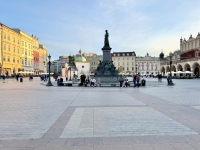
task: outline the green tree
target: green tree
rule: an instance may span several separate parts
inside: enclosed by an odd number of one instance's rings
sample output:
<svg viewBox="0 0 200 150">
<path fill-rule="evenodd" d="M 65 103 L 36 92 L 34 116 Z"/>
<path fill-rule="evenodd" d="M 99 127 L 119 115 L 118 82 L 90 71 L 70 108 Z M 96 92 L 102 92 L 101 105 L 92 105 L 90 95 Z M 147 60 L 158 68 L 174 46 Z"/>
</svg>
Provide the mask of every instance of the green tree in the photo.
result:
<svg viewBox="0 0 200 150">
<path fill-rule="evenodd" d="M 118 69 L 115 70 L 118 72 L 118 75 L 121 71 Z"/>
</svg>

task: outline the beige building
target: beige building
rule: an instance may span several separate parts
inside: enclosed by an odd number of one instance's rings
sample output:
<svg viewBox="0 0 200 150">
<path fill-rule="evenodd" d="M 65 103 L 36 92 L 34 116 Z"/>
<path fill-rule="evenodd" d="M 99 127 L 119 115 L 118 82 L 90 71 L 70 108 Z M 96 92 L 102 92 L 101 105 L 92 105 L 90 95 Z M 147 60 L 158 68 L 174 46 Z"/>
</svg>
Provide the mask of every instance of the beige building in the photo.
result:
<svg viewBox="0 0 200 150">
<path fill-rule="evenodd" d="M 136 57 L 136 70 L 137 70 L 136 72 L 142 75 L 158 75 L 160 72 L 160 58 L 158 57 L 152 57 L 147 53 L 145 57 Z"/>
<path fill-rule="evenodd" d="M 48 62 L 49 61 L 47 57 L 48 53 L 45 46 L 41 44 L 39 44 L 39 74 L 42 73 L 46 73 L 47 72 Z"/>
<path fill-rule="evenodd" d="M 136 73 L 136 56 L 135 52 L 113 52 L 112 55 L 112 59 L 113 63 L 116 68 L 117 69 L 121 71 L 119 72 L 126 74 L 124 73 L 128 74 L 126 73 L 131 74 Z"/>
</svg>

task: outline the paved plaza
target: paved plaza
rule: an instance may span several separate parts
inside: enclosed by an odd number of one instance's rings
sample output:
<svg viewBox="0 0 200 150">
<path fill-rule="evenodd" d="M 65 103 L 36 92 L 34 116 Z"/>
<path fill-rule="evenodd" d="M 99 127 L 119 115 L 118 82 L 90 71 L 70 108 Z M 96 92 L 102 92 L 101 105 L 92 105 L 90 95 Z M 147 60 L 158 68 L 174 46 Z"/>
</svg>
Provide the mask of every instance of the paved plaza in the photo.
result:
<svg viewBox="0 0 200 150">
<path fill-rule="evenodd" d="M 28 81 L 28 78 L 24 78 L 23 84 L 12 79 L 8 79 L 4 81 L 0 80 L 0 150 L 200 150 L 200 79 L 178 79 L 174 80 L 175 86 L 168 87 L 165 78 L 162 82 L 158 82 L 157 79 L 147 79 L 147 86 L 138 88 L 128 87 L 129 88 L 111 87 L 80 87 L 76 86 L 68 87 L 59 87 L 55 86 L 51 87 L 47 87 L 37 77 L 32 81 Z M 53 82 L 54 86 L 57 83 Z"/>
</svg>

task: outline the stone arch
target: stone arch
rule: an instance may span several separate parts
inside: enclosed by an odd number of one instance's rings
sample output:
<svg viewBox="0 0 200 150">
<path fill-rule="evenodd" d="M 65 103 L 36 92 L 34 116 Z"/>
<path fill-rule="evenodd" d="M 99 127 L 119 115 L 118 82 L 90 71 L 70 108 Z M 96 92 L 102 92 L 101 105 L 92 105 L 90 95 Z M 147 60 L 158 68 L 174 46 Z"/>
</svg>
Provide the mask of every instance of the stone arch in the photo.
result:
<svg viewBox="0 0 200 150">
<path fill-rule="evenodd" d="M 177 67 L 178 72 L 179 71 L 183 71 L 183 69 L 182 65 L 179 64 Z"/>
<path fill-rule="evenodd" d="M 166 72 L 170 72 L 170 67 L 168 65 L 166 68 Z"/>
<path fill-rule="evenodd" d="M 187 71 L 191 71 L 191 67 L 187 62 L 184 66 L 184 70 Z"/>
<path fill-rule="evenodd" d="M 163 66 L 161 69 L 161 72 L 164 76 L 165 72 L 165 68 Z"/>
<path fill-rule="evenodd" d="M 176 66 L 174 65 L 172 65 L 172 71 L 176 72 Z"/>
<path fill-rule="evenodd" d="M 195 62 L 194 64 L 193 62 L 192 69 L 193 67 L 193 72 L 196 77 L 199 77 L 200 75 L 200 67 L 199 63 Z"/>
</svg>

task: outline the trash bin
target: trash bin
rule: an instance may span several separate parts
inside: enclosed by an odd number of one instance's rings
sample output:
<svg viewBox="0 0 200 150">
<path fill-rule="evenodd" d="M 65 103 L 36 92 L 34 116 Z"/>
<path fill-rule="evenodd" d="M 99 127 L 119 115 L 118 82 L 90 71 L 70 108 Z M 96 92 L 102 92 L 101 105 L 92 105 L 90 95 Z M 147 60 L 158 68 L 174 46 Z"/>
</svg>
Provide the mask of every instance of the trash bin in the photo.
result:
<svg viewBox="0 0 200 150">
<path fill-rule="evenodd" d="M 21 82 L 23 82 L 23 78 L 21 76 L 20 81 Z"/>
<path fill-rule="evenodd" d="M 143 87 L 144 86 L 146 85 L 146 80 L 142 79 L 141 83 Z"/>
</svg>

